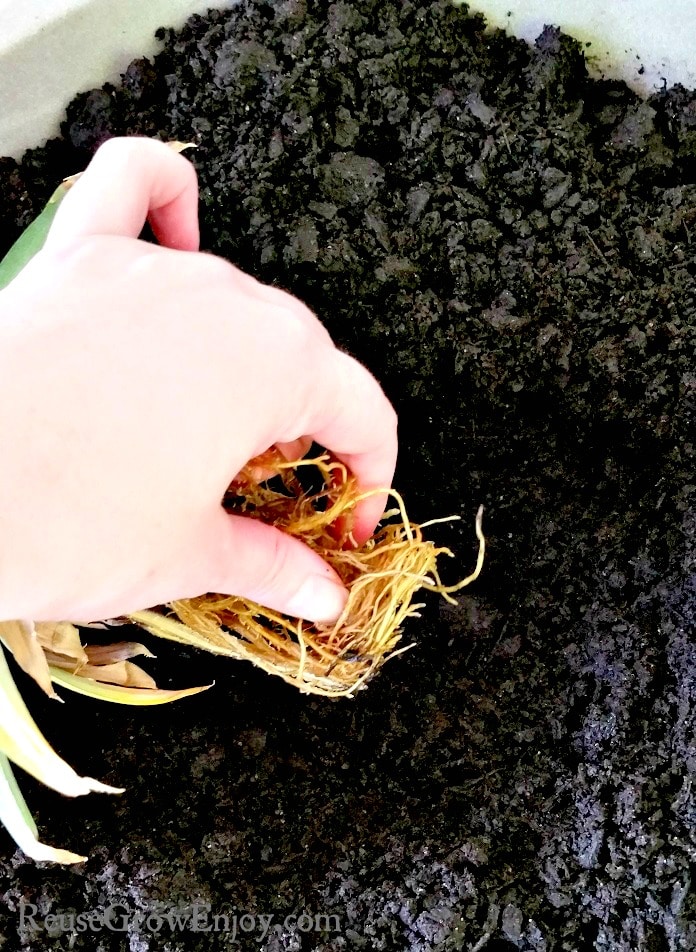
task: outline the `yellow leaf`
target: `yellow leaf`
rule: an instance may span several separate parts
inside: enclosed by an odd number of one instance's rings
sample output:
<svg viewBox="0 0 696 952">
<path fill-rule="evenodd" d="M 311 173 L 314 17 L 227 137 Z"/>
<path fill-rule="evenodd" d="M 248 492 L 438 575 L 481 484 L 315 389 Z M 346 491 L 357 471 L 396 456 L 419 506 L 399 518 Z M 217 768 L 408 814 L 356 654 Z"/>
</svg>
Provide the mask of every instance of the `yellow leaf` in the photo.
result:
<svg viewBox="0 0 696 952">
<path fill-rule="evenodd" d="M 83 678 L 55 667 L 51 666 L 50 671 L 54 682 L 77 693 L 97 699 L 134 706 L 152 706 L 172 702 L 204 691 L 213 685 L 208 685 L 179 690 L 172 690 L 124 687 L 119 685 L 104 684 L 87 678 Z"/>
</svg>

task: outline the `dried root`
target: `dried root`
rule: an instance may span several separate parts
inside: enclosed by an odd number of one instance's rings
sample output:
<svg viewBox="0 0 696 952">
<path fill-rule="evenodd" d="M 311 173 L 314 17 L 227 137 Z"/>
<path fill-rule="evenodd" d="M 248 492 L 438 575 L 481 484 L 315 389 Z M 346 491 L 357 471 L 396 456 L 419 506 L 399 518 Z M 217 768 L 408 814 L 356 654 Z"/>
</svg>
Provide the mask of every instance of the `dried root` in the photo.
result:
<svg viewBox="0 0 696 952">
<path fill-rule="evenodd" d="M 229 509 L 274 525 L 295 536 L 317 551 L 337 572 L 350 593 L 342 615 L 334 624 L 311 624 L 274 612 L 244 598 L 211 594 L 175 602 L 154 612 L 139 612 L 130 617 L 156 635 L 232 657 L 248 660 L 306 692 L 328 696 L 349 696 L 365 685 L 385 661 L 412 646 L 398 646 L 406 618 L 417 616 L 422 604 L 412 604 L 413 595 L 422 587 L 439 593 L 452 602 L 452 593 L 477 579 L 483 565 L 485 542 L 481 527 L 482 509 L 477 513 L 476 532 L 480 545 L 475 570 L 455 586 L 443 586 L 437 570 L 437 557 L 453 553 L 423 538 L 422 527 L 409 522 L 401 496 L 394 489 L 389 493 L 397 507 L 387 512 L 375 535 L 364 545 L 356 547 L 350 534 L 351 517 L 356 505 L 366 494 L 360 495 L 343 465 L 327 456 L 290 463 L 273 450 L 251 462 L 233 482 L 226 500 Z M 317 469 L 324 486 L 315 493 L 306 493 L 299 476 L 303 466 Z"/>
</svg>

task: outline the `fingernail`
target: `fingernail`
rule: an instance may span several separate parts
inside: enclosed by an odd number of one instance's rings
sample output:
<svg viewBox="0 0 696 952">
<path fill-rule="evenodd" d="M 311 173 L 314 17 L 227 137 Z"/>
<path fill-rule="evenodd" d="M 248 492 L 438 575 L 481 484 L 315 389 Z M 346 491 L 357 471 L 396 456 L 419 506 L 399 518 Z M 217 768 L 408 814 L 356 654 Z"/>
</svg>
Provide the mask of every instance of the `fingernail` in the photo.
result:
<svg viewBox="0 0 696 952">
<path fill-rule="evenodd" d="M 293 616 L 317 622 L 331 622 L 336 620 L 342 611 L 347 599 L 347 590 L 340 584 L 324 576 L 318 575 L 310 575 L 297 592 L 290 600 L 287 607 L 287 613 Z"/>
</svg>

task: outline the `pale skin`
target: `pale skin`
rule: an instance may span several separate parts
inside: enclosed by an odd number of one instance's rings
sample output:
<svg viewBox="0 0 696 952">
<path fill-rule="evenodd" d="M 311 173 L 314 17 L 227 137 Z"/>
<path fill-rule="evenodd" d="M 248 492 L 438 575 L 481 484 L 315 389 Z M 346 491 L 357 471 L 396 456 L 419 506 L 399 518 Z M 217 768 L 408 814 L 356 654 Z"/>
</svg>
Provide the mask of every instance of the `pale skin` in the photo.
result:
<svg viewBox="0 0 696 952">
<path fill-rule="evenodd" d="M 91 620 L 114 617 L 181 598 L 214 592 L 243 595 L 274 609 L 317 622 L 336 619 L 348 593 L 328 565 L 301 542 L 266 524 L 226 513 L 220 503 L 231 480 L 249 460 L 276 443 L 290 456 L 315 440 L 345 462 L 362 490 L 390 487 L 397 454 L 396 414 L 376 380 L 363 366 L 337 348 L 316 316 L 291 295 L 260 283 L 220 258 L 199 252 L 197 179 L 191 163 L 159 142 L 136 138 L 112 140 L 104 145 L 62 203 L 44 248 L 0 296 L 0 619 Z M 361 502 L 354 527 L 358 543 L 370 537 L 383 511 L 387 497 L 382 492 Z M 137 240 L 148 218 L 161 247 Z"/>
</svg>

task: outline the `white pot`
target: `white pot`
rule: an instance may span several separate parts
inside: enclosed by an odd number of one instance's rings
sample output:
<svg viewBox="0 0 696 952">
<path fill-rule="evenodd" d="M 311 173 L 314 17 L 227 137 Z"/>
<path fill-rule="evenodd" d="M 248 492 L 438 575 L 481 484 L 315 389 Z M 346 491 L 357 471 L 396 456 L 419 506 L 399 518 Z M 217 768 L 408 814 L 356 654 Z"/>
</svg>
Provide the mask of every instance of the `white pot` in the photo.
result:
<svg viewBox="0 0 696 952">
<path fill-rule="evenodd" d="M 76 93 L 117 80 L 132 58 L 154 54 L 160 47 L 153 34 L 158 25 L 180 26 L 191 13 L 204 12 L 209 6 L 228 7 L 244 0 L 0 0 L 0 155 L 20 156 L 26 148 L 38 145 L 57 133 L 66 106 Z M 470 8 L 482 11 L 493 25 L 503 26 L 532 42 L 547 22 L 560 26 L 583 41 L 593 74 L 621 77 L 641 92 L 651 92 L 663 83 L 681 82 L 690 87 L 696 86 L 696 0 L 672 0 L 667 4 L 652 0 L 473 0 Z"/>
<path fill-rule="evenodd" d="M 162 47 L 153 35 L 159 26 L 181 26 L 191 14 L 204 12 L 211 7 L 232 7 L 237 0 L 0 0 L 0 154 L 18 157 L 27 148 L 43 144 L 46 139 L 57 134 L 66 106 L 77 93 L 109 82 L 116 82 L 131 60 L 140 56 L 151 56 Z"/>
<path fill-rule="evenodd" d="M 623 79 L 634 89 L 643 94 L 650 94 L 663 86 L 681 83 L 689 88 L 696 86 L 696 0 L 541 0 L 471 0 L 469 9 L 483 12 L 490 24 L 501 27 L 532 43 L 547 24 L 558 26 L 584 44 L 589 71 L 592 76 Z"/>
</svg>

